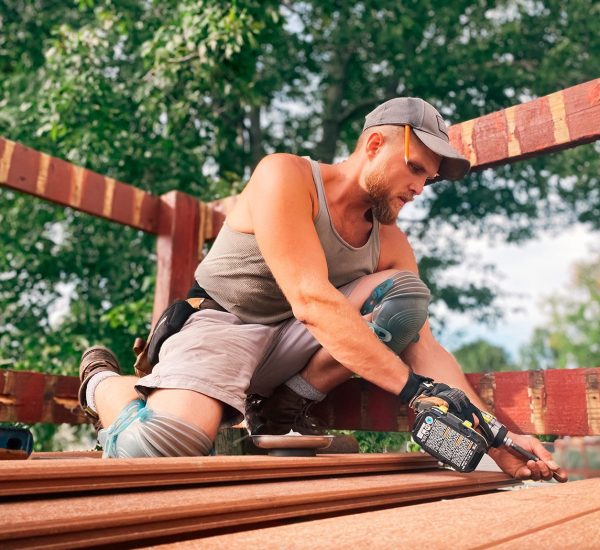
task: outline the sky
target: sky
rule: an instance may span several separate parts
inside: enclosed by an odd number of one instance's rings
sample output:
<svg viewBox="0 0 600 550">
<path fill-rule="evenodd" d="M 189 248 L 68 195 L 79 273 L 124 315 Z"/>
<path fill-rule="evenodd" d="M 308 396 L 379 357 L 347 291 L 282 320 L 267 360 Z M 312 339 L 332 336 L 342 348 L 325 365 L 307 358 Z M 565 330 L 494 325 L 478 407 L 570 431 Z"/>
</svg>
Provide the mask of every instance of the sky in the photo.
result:
<svg viewBox="0 0 600 550">
<path fill-rule="evenodd" d="M 534 329 L 545 324 L 545 317 L 542 305 L 544 300 L 556 293 L 565 294 L 572 281 L 574 263 L 588 258 L 590 249 L 598 244 L 598 236 L 583 225 L 576 224 L 558 233 L 544 233 L 535 239 L 519 244 L 490 243 L 486 238 L 468 239 L 465 243 L 467 256 L 477 256 L 482 263 L 495 265 L 497 273 L 495 279 L 502 294 L 497 303 L 503 312 L 503 317 L 494 327 L 475 321 L 468 315 L 447 312 L 448 322 L 439 339 L 444 346 L 453 350 L 468 342 L 481 338 L 506 349 L 515 360 L 518 356 L 519 348 L 530 340 Z M 459 266 L 449 269 L 446 274 L 454 280 L 464 280 L 471 275 L 468 267 Z M 401 212 L 401 218 L 415 216 L 409 209 L 414 206 L 410 204 Z"/>
</svg>

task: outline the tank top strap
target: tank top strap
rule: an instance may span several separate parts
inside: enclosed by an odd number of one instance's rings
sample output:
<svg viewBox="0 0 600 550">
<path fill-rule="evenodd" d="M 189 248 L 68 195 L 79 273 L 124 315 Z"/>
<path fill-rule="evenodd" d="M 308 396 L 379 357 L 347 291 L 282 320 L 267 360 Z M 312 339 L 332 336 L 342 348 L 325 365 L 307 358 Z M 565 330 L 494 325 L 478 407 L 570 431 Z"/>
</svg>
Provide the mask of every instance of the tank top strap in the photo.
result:
<svg viewBox="0 0 600 550">
<path fill-rule="evenodd" d="M 313 179 L 317 192 L 319 204 L 319 213 L 328 214 L 328 208 L 325 195 L 324 189 L 324 185 L 320 169 L 319 168 L 318 162 L 314 160 L 309 157 L 304 157 L 310 162 Z"/>
</svg>

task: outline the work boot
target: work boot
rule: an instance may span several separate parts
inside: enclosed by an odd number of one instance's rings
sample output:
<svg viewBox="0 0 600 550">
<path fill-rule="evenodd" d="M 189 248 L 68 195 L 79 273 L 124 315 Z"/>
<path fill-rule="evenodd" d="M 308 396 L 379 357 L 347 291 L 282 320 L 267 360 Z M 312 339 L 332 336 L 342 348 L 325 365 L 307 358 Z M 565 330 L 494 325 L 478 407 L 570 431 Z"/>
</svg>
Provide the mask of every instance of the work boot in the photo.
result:
<svg viewBox="0 0 600 550">
<path fill-rule="evenodd" d="M 79 404 L 84 414 L 94 425 L 97 430 L 101 428 L 98 414 L 87 405 L 86 393 L 87 385 L 92 376 L 103 371 L 110 371 L 121 375 L 121 370 L 116 356 L 107 348 L 103 346 L 97 345 L 91 347 L 84 351 L 80 363 L 79 371 L 80 385 L 78 396 Z"/>
<path fill-rule="evenodd" d="M 248 429 L 252 435 L 285 435 L 291 430 L 304 435 L 325 435 L 325 429 L 319 420 L 309 414 L 309 410 L 315 402 L 299 395 L 285 385 L 280 385 L 269 398 L 264 398 L 254 395 L 247 401 L 246 410 L 246 418 Z"/>
<path fill-rule="evenodd" d="M 245 414 L 247 428 L 251 435 L 282 435 L 288 433 L 292 430 L 303 435 L 327 435 L 326 426 L 317 418 L 310 415 L 310 408 L 317 402 L 302 397 L 285 385 L 277 387 L 270 397 L 266 398 L 256 394 L 247 396 Z M 328 448 L 319 451 L 319 453 L 335 454 L 344 453 L 359 453 L 359 446 L 355 437 L 351 435 L 336 435 Z"/>
</svg>

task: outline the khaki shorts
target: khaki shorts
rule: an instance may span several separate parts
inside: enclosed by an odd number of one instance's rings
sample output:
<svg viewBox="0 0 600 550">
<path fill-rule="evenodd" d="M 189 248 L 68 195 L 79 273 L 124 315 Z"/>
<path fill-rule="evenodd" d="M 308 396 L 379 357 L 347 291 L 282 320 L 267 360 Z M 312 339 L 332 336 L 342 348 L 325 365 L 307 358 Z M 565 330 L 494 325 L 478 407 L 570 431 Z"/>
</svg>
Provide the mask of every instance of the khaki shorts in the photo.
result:
<svg viewBox="0 0 600 550">
<path fill-rule="evenodd" d="M 244 322 L 231 313 L 210 309 L 205 309 L 192 314 L 180 331 L 167 339 L 161 349 L 158 362 L 150 374 L 140 379 L 136 386 L 138 393 L 145 399 L 155 388 L 184 389 L 193 390 L 225 403 L 223 426 L 238 424 L 243 420 L 245 398 L 247 394 L 270 395 L 274 389 L 302 370 L 321 345 L 297 319 L 293 318 L 275 324 L 265 325 Z M 347 297 L 359 280 L 355 280 L 339 289 Z"/>
</svg>

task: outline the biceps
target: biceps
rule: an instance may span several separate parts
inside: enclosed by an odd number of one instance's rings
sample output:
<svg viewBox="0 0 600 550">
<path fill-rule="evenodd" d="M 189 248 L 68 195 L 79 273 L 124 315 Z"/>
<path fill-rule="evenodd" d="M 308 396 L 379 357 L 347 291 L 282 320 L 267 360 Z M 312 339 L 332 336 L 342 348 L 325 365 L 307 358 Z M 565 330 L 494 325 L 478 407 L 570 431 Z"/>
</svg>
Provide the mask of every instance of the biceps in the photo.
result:
<svg viewBox="0 0 600 550">
<path fill-rule="evenodd" d="M 284 197 L 273 197 L 267 202 L 256 204 L 252 207 L 253 224 L 257 243 L 266 263 L 287 299 L 293 306 L 300 293 L 307 292 L 307 288 L 313 288 L 327 283 L 328 279 L 326 259 L 312 220 L 310 205 L 292 204 Z"/>
</svg>

